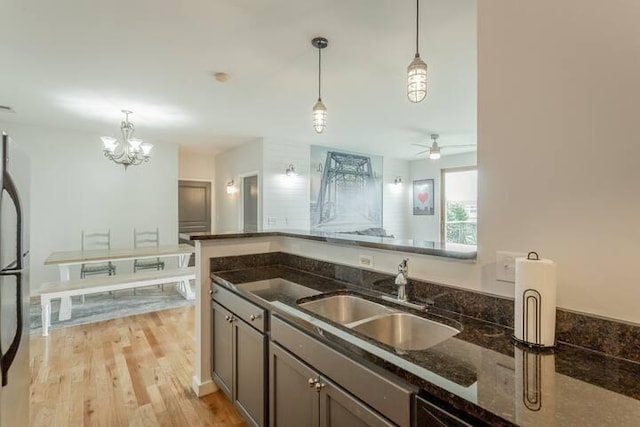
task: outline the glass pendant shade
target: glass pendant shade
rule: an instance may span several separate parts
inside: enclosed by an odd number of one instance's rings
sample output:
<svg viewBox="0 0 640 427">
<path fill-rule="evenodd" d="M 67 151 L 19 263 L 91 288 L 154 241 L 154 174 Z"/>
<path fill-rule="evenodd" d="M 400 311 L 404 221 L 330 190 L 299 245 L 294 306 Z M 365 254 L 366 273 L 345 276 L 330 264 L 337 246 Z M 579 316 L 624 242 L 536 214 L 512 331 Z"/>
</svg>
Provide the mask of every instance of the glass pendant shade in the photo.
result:
<svg viewBox="0 0 640 427">
<path fill-rule="evenodd" d="M 326 107 L 320 99 L 316 103 L 313 108 L 313 124 L 315 132 L 319 134 L 323 132 L 326 126 L 327 111 Z"/>
<path fill-rule="evenodd" d="M 104 145 L 104 150 L 113 153 L 115 150 L 118 144 L 117 139 L 112 137 L 106 136 L 102 136 L 101 139 Z"/>
<path fill-rule="evenodd" d="M 427 64 L 421 59 L 418 53 L 409 65 L 407 69 L 407 95 L 409 100 L 414 103 L 418 103 L 425 99 L 426 95 L 427 79 Z"/>
<path fill-rule="evenodd" d="M 130 138 L 128 141 L 129 145 L 130 144 L 132 151 L 132 152 L 136 153 L 139 152 L 140 148 L 141 145 L 143 141 L 141 139 L 135 138 Z"/>
<path fill-rule="evenodd" d="M 140 146 L 141 151 L 142 149 L 143 155 L 144 156 L 149 156 L 150 154 L 150 152 L 153 147 L 153 145 L 149 143 L 142 143 Z"/>
<path fill-rule="evenodd" d="M 430 149 L 429 157 L 431 160 L 435 160 L 440 159 L 441 156 L 440 149 L 437 143 L 434 143 L 432 147 Z"/>
</svg>

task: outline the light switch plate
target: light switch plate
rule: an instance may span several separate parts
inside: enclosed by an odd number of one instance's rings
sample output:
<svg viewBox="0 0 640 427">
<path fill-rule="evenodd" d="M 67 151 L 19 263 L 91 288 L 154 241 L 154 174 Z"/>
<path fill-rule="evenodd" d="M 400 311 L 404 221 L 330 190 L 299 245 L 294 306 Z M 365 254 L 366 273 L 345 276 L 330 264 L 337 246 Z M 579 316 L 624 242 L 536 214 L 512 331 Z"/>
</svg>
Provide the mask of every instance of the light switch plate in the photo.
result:
<svg viewBox="0 0 640 427">
<path fill-rule="evenodd" d="M 519 257 L 526 257 L 525 253 L 514 252 L 500 251 L 496 251 L 496 280 L 508 282 L 515 283 L 515 259 Z"/>
</svg>

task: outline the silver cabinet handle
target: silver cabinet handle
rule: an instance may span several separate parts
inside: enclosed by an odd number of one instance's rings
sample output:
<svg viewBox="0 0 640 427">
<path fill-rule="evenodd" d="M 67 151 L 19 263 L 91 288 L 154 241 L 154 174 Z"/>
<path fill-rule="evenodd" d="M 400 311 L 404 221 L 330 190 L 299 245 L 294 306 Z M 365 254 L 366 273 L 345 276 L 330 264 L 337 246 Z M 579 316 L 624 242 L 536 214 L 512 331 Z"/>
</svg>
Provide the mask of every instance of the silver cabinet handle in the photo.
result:
<svg viewBox="0 0 640 427">
<path fill-rule="evenodd" d="M 212 295 L 216 292 L 212 289 L 210 289 L 209 292 L 210 295 Z"/>
<path fill-rule="evenodd" d="M 231 321 L 231 317 L 227 315 L 226 317 L 225 315 L 225 319 L 228 323 L 229 322 Z"/>
<path fill-rule="evenodd" d="M 310 378 L 308 380 L 308 384 L 310 388 L 314 388 L 314 386 L 318 383 L 318 379 Z"/>
<path fill-rule="evenodd" d="M 319 392 L 325 387 L 326 387 L 326 384 L 322 383 L 320 383 L 319 381 L 315 383 L 315 389 L 318 393 Z"/>
<path fill-rule="evenodd" d="M 259 319 L 263 316 L 259 314 L 257 315 L 251 315 L 250 318 L 251 321 L 256 321 L 254 320 Z"/>
</svg>

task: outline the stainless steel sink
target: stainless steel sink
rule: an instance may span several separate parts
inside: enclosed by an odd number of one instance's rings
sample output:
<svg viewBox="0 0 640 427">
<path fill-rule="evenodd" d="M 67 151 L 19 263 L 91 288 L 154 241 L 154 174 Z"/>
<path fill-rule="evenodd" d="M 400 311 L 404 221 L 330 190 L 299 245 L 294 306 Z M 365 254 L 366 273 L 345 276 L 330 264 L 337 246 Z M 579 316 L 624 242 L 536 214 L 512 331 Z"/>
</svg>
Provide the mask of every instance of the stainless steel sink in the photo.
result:
<svg viewBox="0 0 640 427">
<path fill-rule="evenodd" d="M 284 298 L 295 300 L 306 297 L 317 295 L 322 292 L 279 278 L 244 283 L 236 285 L 237 288 L 250 292 L 268 302 L 279 300 Z"/>
<path fill-rule="evenodd" d="M 391 312 L 383 305 L 361 298 L 349 295 L 337 295 L 321 299 L 300 304 L 305 309 L 335 322 L 346 325 L 351 323 L 371 317 Z"/>
<path fill-rule="evenodd" d="M 407 313 L 399 312 L 378 317 L 368 321 L 356 325 L 351 329 L 371 338 L 400 350 L 423 350 L 429 348 L 458 334 L 460 331 L 452 327 L 417 316 Z"/>
</svg>

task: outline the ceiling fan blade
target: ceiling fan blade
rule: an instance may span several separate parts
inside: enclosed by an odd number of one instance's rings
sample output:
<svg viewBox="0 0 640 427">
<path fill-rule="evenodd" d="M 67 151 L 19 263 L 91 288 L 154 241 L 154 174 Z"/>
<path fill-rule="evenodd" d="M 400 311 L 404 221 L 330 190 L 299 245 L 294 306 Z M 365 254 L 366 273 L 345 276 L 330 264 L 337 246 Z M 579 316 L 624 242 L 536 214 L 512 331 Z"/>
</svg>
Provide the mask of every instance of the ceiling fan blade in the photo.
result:
<svg viewBox="0 0 640 427">
<path fill-rule="evenodd" d="M 430 150 L 426 150 L 422 151 L 414 154 L 417 155 L 415 156 L 420 155 L 430 152 Z"/>
<path fill-rule="evenodd" d="M 470 147 L 477 147 L 477 145 L 475 144 L 467 144 L 463 145 L 450 145 L 440 146 L 441 150 L 443 148 L 453 148 Z"/>
<path fill-rule="evenodd" d="M 424 148 L 429 148 L 430 146 L 431 145 L 416 143 L 412 143 L 411 145 Z"/>
</svg>

